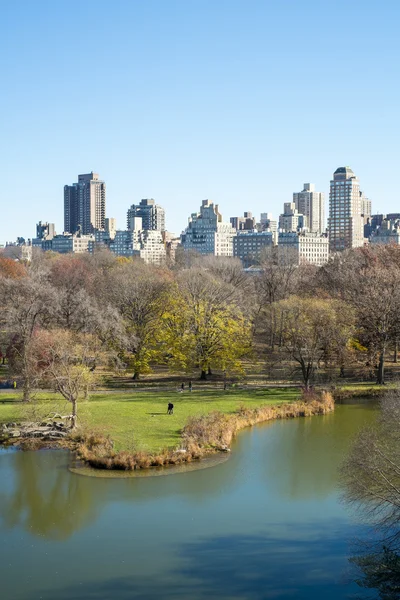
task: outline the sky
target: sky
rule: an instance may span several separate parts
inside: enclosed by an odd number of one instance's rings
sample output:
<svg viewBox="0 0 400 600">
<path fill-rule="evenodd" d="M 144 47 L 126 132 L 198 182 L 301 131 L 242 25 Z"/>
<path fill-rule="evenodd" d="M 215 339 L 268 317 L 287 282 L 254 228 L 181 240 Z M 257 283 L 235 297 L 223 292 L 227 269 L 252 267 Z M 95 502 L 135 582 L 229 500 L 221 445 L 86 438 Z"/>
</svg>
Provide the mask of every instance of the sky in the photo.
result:
<svg viewBox="0 0 400 600">
<path fill-rule="evenodd" d="M 77 181 L 78 173 L 97 172 L 107 185 L 106 216 L 116 217 L 118 228 L 125 229 L 127 207 L 143 198 L 153 198 L 165 208 L 167 229 L 178 234 L 186 227 L 189 214 L 198 211 L 203 198 L 218 203 L 225 221 L 246 211 L 278 214 L 307 181 L 327 196 L 333 172 L 339 166 L 349 165 L 360 179 L 361 188 L 372 201 L 373 213 L 400 212 L 398 181 L 400 130 L 399 24 L 400 1 L 336 0 L 53 0 L 0 0 L 0 242 L 33 237 L 38 220 L 55 222 L 57 232 L 63 232 L 63 186 Z"/>
</svg>

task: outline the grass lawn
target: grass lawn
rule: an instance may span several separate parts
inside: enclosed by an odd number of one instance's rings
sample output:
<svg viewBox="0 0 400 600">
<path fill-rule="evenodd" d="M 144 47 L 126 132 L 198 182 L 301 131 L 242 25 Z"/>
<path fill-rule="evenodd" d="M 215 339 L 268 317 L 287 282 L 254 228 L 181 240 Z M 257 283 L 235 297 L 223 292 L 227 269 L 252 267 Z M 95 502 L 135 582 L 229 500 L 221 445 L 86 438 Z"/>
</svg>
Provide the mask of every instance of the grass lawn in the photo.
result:
<svg viewBox="0 0 400 600">
<path fill-rule="evenodd" d="M 128 392 L 101 392 L 93 394 L 90 400 L 81 402 L 78 407 L 78 422 L 85 427 L 110 435 L 117 449 L 157 451 L 166 447 L 175 447 L 179 442 L 181 430 L 190 416 L 203 414 L 216 410 L 226 413 L 234 413 L 241 404 L 254 408 L 261 405 L 292 401 L 298 397 L 299 391 L 293 388 L 271 388 L 263 390 L 231 390 L 227 391 L 195 390 L 191 393 L 134 391 Z M 65 415 L 70 413 L 70 405 L 55 395 L 39 395 L 36 401 L 27 407 L 18 401 L 21 395 L 11 391 L 0 395 L 0 422 L 16 421 L 27 418 L 32 420 L 51 411 L 58 411 Z M 167 415 L 167 402 L 174 403 L 174 416 Z"/>
</svg>

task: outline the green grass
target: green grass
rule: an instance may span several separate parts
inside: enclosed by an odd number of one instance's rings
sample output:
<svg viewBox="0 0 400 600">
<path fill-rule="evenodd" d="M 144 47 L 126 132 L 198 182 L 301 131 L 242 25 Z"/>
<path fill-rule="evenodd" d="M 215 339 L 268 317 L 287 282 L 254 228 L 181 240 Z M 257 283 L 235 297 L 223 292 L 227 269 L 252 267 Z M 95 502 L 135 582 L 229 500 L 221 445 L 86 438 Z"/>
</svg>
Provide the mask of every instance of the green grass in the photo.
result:
<svg viewBox="0 0 400 600">
<path fill-rule="evenodd" d="M 194 390 L 191 394 L 188 390 L 182 393 L 172 392 L 102 392 L 92 395 L 90 400 L 81 402 L 78 407 L 78 421 L 86 428 L 93 429 L 104 434 L 108 434 L 115 443 L 116 449 L 157 451 L 167 447 L 174 447 L 179 443 L 181 430 L 190 416 L 200 415 L 216 410 L 226 413 L 234 413 L 242 403 L 251 409 L 261 405 L 292 401 L 298 397 L 299 391 L 291 388 L 277 389 L 272 388 L 264 390 L 240 390 L 218 391 Z M 26 408 L 19 400 L 20 395 L 11 391 L 0 395 L 0 423 L 20 420 L 26 418 L 31 419 L 55 410 L 68 415 L 71 407 L 62 399 L 54 395 L 39 395 L 34 403 Z M 174 416 L 167 415 L 167 402 L 174 403 Z"/>
</svg>

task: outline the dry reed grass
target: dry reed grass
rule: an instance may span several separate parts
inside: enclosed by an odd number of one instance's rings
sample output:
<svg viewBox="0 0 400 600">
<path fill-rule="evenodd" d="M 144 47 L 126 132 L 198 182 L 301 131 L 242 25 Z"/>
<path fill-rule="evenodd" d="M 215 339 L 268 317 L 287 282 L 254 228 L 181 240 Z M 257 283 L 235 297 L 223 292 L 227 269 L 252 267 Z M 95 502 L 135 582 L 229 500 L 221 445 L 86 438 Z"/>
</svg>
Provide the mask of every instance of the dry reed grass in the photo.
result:
<svg viewBox="0 0 400 600">
<path fill-rule="evenodd" d="M 263 422 L 276 419 L 284 419 L 326 414 L 334 410 L 334 400 L 331 392 L 307 392 L 296 402 L 271 406 L 267 405 L 252 409 L 241 406 L 236 414 L 228 415 L 218 412 L 214 412 L 190 419 L 182 431 L 182 440 L 180 448 L 174 449 L 166 449 L 155 455 L 141 451 L 133 452 L 124 451 L 114 452 L 111 440 L 98 434 L 82 434 L 77 442 L 77 453 L 80 458 L 94 468 L 121 470 L 131 470 L 163 466 L 182 463 L 200 459 L 206 455 L 218 451 L 227 451 L 238 431 L 244 428 Z"/>
</svg>

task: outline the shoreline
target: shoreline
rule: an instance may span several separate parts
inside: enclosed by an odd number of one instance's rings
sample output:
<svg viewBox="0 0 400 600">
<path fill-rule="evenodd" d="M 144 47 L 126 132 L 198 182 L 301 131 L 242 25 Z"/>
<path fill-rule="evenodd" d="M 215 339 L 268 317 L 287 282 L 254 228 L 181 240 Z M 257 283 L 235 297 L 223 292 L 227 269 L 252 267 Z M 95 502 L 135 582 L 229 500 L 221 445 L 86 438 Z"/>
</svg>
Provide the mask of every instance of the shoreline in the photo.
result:
<svg viewBox="0 0 400 600">
<path fill-rule="evenodd" d="M 218 412 L 213 412 L 197 417 L 192 417 L 183 429 L 181 439 L 181 447 L 174 449 L 165 449 L 157 454 L 147 453 L 142 451 L 131 453 L 126 451 L 114 452 L 109 440 L 95 440 L 87 439 L 78 444 L 76 449 L 77 457 L 92 468 L 111 471 L 134 471 L 190 463 L 220 452 L 230 452 L 230 446 L 237 433 L 243 429 L 261 423 L 278 419 L 286 419 L 328 414 L 334 411 L 334 401 L 332 395 L 328 392 L 323 392 L 320 398 L 309 401 L 302 400 L 274 405 L 267 405 L 252 409 L 241 408 L 237 413 L 229 415 Z"/>
<path fill-rule="evenodd" d="M 70 436 L 64 439 L 51 442 L 34 438 L 18 440 L 12 439 L 1 442 L 2 447 L 19 448 L 23 450 L 56 449 L 67 449 L 74 453 L 77 459 L 85 465 L 81 470 L 89 469 L 95 472 L 108 472 L 110 477 L 112 472 L 128 472 L 132 475 L 145 472 L 151 475 L 151 471 L 158 472 L 166 470 L 165 475 L 174 473 L 175 469 L 168 473 L 170 467 L 189 464 L 223 453 L 229 453 L 231 444 L 239 431 L 257 424 L 279 419 L 287 419 L 327 414 L 334 411 L 335 402 L 331 392 L 322 392 L 318 397 L 273 405 L 266 405 L 255 408 L 241 407 L 236 413 L 228 414 L 216 411 L 197 417 L 191 417 L 182 430 L 180 446 L 174 449 L 166 448 L 157 453 L 141 451 L 133 452 L 123 451 L 115 452 L 112 440 L 92 433 L 72 432 Z M 80 474 L 89 476 L 88 472 Z"/>
</svg>

